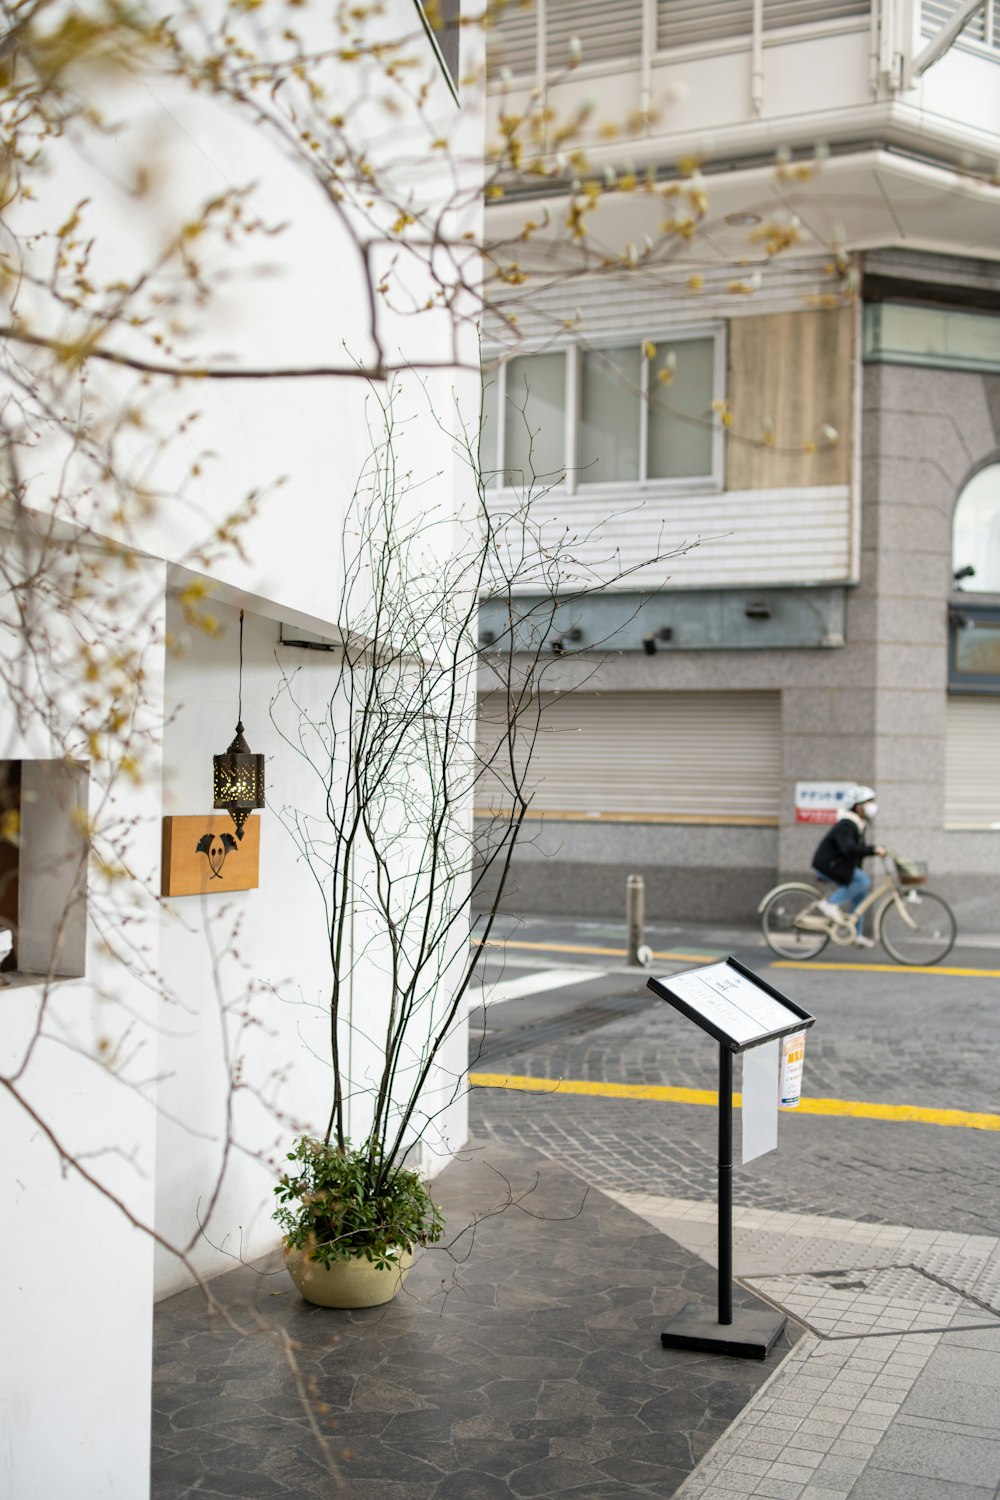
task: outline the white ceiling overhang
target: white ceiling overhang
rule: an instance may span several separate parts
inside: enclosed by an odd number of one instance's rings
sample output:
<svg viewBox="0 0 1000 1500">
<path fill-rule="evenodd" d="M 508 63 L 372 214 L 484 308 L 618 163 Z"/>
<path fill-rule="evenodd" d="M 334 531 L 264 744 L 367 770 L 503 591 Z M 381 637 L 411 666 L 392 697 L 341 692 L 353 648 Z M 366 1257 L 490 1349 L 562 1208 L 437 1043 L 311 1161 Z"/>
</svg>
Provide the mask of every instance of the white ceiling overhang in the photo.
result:
<svg viewBox="0 0 1000 1500">
<path fill-rule="evenodd" d="M 664 222 L 687 209 L 686 194 L 665 198 L 663 181 L 650 190 L 644 182 L 632 192 L 606 191 L 586 218 L 586 238 L 575 243 L 566 232 L 568 192 L 513 196 L 488 208 L 487 240 L 502 260 L 561 273 L 598 268 L 611 257 L 624 263 L 637 256 L 642 264 L 744 264 L 768 260 L 766 246 L 754 227 L 726 222 L 734 216 L 755 216 L 763 225 L 797 219 L 800 251 L 838 247 L 851 251 L 888 247 L 1000 260 L 1000 183 L 930 163 L 886 146 L 852 151 L 842 147 L 804 178 L 805 164 L 737 166 L 716 172 L 704 167 L 707 208 L 688 240 L 663 230 Z M 518 239 L 528 219 L 540 226 L 526 243 Z"/>
</svg>

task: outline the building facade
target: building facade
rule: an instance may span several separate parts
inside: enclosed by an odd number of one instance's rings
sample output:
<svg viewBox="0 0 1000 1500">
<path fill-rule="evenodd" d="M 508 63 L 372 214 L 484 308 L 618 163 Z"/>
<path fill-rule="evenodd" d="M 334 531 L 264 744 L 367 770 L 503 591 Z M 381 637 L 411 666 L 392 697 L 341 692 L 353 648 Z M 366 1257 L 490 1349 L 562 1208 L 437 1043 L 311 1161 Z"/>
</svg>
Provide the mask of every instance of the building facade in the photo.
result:
<svg viewBox="0 0 1000 1500">
<path fill-rule="evenodd" d="M 359 479 L 383 437 L 376 337 L 385 338 L 386 364 L 436 366 L 395 384 L 408 424 L 397 461 L 434 483 L 437 514 L 448 533 L 475 495 L 450 437 L 427 412 L 478 409 L 475 331 L 373 305 L 361 230 L 336 208 L 340 162 L 300 98 L 291 117 L 313 120 L 323 171 L 287 147 L 280 112 L 240 108 L 240 92 L 182 79 L 155 40 L 126 70 L 78 63 L 72 83 L 89 110 L 46 139 L 42 185 L 5 203 L 5 245 L 17 247 L 22 278 L 5 277 L 2 358 L 4 477 L 0 515 L 0 917 L 3 1025 L 0 1046 L 0 1314 L 6 1353 L 0 1378 L 0 1497 L 10 1500 L 53 1494 L 135 1500 L 149 1494 L 153 1302 L 275 1248 L 273 1187 L 297 1134 L 323 1135 L 331 1112 L 329 891 L 291 832 L 310 821 L 322 839 L 327 801 L 350 771 L 322 748 L 351 712 L 336 665 L 348 631 L 359 656 L 373 649 L 360 585 L 346 623 L 343 602 Z M 474 228 L 483 133 L 476 86 L 449 75 L 419 6 L 403 0 L 377 8 L 375 53 L 359 42 L 336 87 L 346 135 L 363 160 L 387 114 L 365 112 L 372 71 L 390 93 L 384 59 L 405 54 L 424 91 L 419 107 L 391 115 L 394 160 L 432 161 L 427 138 L 450 137 L 460 167 L 435 176 L 407 167 L 407 184 L 443 213 L 460 185 Z M 341 968 L 347 1130 L 359 1146 L 370 1129 L 386 1013 L 384 934 L 370 930 L 360 902 Z M 423 1081 L 428 1134 L 414 1157 L 433 1172 L 465 1138 L 463 1017 Z M 240 843 L 213 786 L 213 762 L 234 740 L 237 726 L 266 765 L 266 789 Z M 254 9 L 255 44 L 318 50 L 314 84 L 345 35 L 327 18 L 298 13 L 297 32 L 268 6 Z M 29 41 L 55 70 L 42 19 L 24 13 L 18 80 L 29 73 Z M 440 1024 L 432 995 L 414 1029 L 415 1056 Z M 167 852 L 183 841 L 187 884 L 172 885 Z M 4 128 L 23 103 L 10 76 L 4 82 Z M 53 70 L 36 93 L 68 110 Z M 228 882 L 259 842 L 254 878 Z M 87 134 L 99 106 L 116 124 Z M 465 65 L 475 74 L 475 35 L 470 32 Z"/>
<path fill-rule="evenodd" d="M 499 293 L 487 363 L 486 458 L 497 496 L 533 484 L 555 534 L 569 528 L 596 569 L 614 557 L 616 583 L 597 598 L 561 604 L 546 644 L 551 702 L 532 768 L 531 834 L 517 858 L 507 902 L 514 909 L 609 915 L 621 911 L 627 874 L 645 875 L 647 909 L 655 918 L 749 920 L 770 883 L 807 870 L 818 831 L 798 808 L 807 784 L 865 782 L 878 788 L 878 841 L 924 860 L 967 931 L 1000 930 L 1000 185 L 1000 8 L 937 0 L 796 0 L 792 3 L 556 5 L 544 1 L 501 22 L 493 44 L 493 129 L 542 101 L 551 122 L 586 117 L 586 170 L 569 163 L 557 189 L 513 174 L 487 213 L 488 233 L 528 279 Z M 568 224 L 571 205 L 588 205 L 578 258 L 522 226 Z M 481 620 L 486 643 L 503 637 L 505 621 L 487 599 Z"/>
</svg>

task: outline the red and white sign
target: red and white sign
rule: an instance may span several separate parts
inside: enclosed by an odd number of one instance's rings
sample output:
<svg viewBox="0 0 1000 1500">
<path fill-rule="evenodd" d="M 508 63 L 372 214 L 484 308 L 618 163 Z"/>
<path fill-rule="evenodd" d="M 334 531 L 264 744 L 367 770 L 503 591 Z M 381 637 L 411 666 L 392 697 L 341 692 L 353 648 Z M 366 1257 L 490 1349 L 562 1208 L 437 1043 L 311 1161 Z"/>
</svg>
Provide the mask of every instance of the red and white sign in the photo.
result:
<svg viewBox="0 0 1000 1500">
<path fill-rule="evenodd" d="M 801 782 L 795 785 L 795 819 L 796 823 L 833 824 L 851 807 L 848 798 L 855 783 Z"/>
</svg>

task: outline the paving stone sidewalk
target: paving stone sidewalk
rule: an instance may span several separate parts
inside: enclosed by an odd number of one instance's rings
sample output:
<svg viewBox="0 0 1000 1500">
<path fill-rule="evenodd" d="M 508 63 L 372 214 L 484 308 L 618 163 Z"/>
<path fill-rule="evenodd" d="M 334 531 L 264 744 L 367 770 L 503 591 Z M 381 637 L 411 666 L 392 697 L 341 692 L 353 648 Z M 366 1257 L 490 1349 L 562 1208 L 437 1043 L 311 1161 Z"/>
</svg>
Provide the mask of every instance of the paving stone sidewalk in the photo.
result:
<svg viewBox="0 0 1000 1500">
<path fill-rule="evenodd" d="M 457 1268 L 439 1250 L 423 1255 L 401 1297 L 387 1309 L 340 1315 L 307 1307 L 292 1292 L 275 1260 L 235 1271 L 213 1286 L 244 1332 L 207 1317 L 202 1294 L 187 1292 L 158 1308 L 153 1500 L 310 1496 L 325 1500 L 622 1500 L 631 1496 L 717 1500 L 1000 1500 L 1000 1243 L 985 1183 L 995 1182 L 995 1137 L 984 1131 L 921 1135 L 916 1165 L 885 1180 L 885 1131 L 877 1121 L 852 1121 L 849 1171 L 844 1170 L 837 1141 L 809 1118 L 794 1121 L 796 1152 L 765 1160 L 739 1188 L 734 1249 L 743 1298 L 755 1294 L 790 1313 L 789 1333 L 767 1363 L 661 1350 L 658 1329 L 690 1299 L 714 1303 L 715 1215 L 710 1113 L 667 1105 L 650 1115 L 621 1100 L 559 1099 L 483 1088 L 471 1098 L 473 1150 L 437 1180 L 453 1228 L 483 1213 L 470 1259 Z M 712 1087 L 712 1058 L 626 995 L 587 993 L 585 1010 L 564 1026 L 554 1005 L 546 1027 L 523 1039 L 491 1021 L 486 1041 L 506 1037 L 502 1066 L 513 1073 L 643 1081 L 670 1078 Z M 906 1036 L 937 1058 L 937 1034 L 907 989 Z M 947 1081 L 951 1101 L 981 1108 L 982 1077 L 967 1076 L 959 1059 Z M 829 1091 L 836 1087 L 838 1035 L 834 1025 L 813 1056 Z M 874 1028 L 860 1051 L 873 1085 L 892 1081 Z M 880 980 L 876 1001 L 887 1017 L 897 979 Z M 915 1054 L 900 1071 L 900 1089 L 922 1076 Z M 891 1220 L 911 1209 L 919 1222 L 950 1227 L 913 1229 Z M 935 1155 L 936 1198 L 928 1198 L 927 1153 Z M 516 1202 L 494 1217 L 509 1180 Z"/>
<path fill-rule="evenodd" d="M 766 1363 L 663 1350 L 660 1327 L 690 1300 L 714 1301 L 716 1276 L 702 1258 L 545 1156 L 496 1144 L 450 1165 L 434 1185 L 453 1235 L 469 1224 L 450 1253 L 437 1249 L 423 1253 L 400 1296 L 389 1307 L 352 1313 L 312 1308 L 295 1294 L 276 1258 L 234 1271 L 211 1284 L 230 1321 L 208 1312 L 203 1293 L 191 1290 L 160 1303 L 156 1313 L 152 1500 L 249 1500 L 255 1496 L 361 1500 L 625 1500 L 671 1496 L 729 1427 L 798 1336 L 792 1329 Z"/>
<path fill-rule="evenodd" d="M 734 1215 L 734 1258 L 738 1279 L 799 1320 L 807 1333 L 677 1494 L 685 1500 L 849 1500 L 995 1500 L 1000 1494 L 1000 1240 L 993 1237 L 917 1230 L 819 1216 L 737 1209 Z M 714 1264 L 715 1216 L 712 1204 L 625 1192 L 617 1200 Z"/>
<path fill-rule="evenodd" d="M 827 1122 L 806 1117 L 785 1123 L 796 1147 L 757 1162 L 737 1183 L 735 1262 L 741 1283 L 785 1310 L 804 1332 L 794 1349 L 677 1492 L 687 1500 L 1000 1500 L 1000 1239 L 979 1229 L 996 1225 L 995 1134 L 927 1128 L 917 1151 L 885 1173 L 886 1154 L 902 1144 L 877 1121 L 851 1120 L 849 1156 Z M 639 1114 L 631 1102 L 484 1089 L 473 1105 L 475 1136 L 550 1153 L 679 1243 L 714 1265 L 716 1220 L 711 1121 L 681 1104 Z M 806 976 L 830 1022 L 813 1037 L 811 1086 L 835 1098 L 847 1058 L 850 1097 L 904 1099 L 921 1086 L 968 1109 L 981 1109 L 993 1059 L 956 1033 L 956 998 L 964 1025 L 974 1029 L 975 1015 L 960 980 L 936 979 L 932 1006 L 906 975 L 881 975 L 863 994 L 874 1015 L 843 1028 L 814 975 Z M 566 1026 L 563 1036 L 525 1038 L 520 1051 L 507 1048 L 503 1016 L 493 1018 L 505 1072 L 541 1077 L 714 1085 L 714 1056 L 673 1025 L 668 1012 L 617 1010 L 601 1025 Z M 914 1215 L 920 1230 L 892 1220 Z M 846 991 L 840 983 L 833 996 L 839 1009 Z"/>
</svg>

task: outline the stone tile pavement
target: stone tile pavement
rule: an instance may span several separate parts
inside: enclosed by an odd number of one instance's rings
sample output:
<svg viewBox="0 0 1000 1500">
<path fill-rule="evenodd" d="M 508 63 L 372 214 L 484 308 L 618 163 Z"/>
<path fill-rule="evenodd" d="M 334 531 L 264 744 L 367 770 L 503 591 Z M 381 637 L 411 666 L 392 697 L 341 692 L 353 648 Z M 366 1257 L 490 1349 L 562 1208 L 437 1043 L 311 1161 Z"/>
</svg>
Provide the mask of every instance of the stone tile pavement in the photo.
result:
<svg viewBox="0 0 1000 1500">
<path fill-rule="evenodd" d="M 719 1500 L 1000 1500 L 1000 1240 L 980 1230 L 994 1226 L 995 1135 L 943 1131 L 921 1137 L 919 1154 L 885 1184 L 885 1136 L 878 1122 L 853 1121 L 850 1169 L 816 1120 L 796 1120 L 796 1151 L 755 1165 L 755 1181 L 737 1188 L 735 1257 L 742 1297 L 758 1296 L 789 1311 L 790 1331 L 767 1363 L 661 1350 L 658 1329 L 690 1299 L 714 1302 L 714 1172 L 704 1119 L 678 1105 L 638 1114 L 629 1101 L 561 1099 L 484 1089 L 473 1099 L 473 1149 L 437 1181 L 452 1226 L 476 1223 L 448 1253 L 428 1251 L 415 1267 L 403 1296 L 388 1309 L 341 1315 L 307 1307 L 292 1292 L 275 1260 L 236 1270 L 213 1285 L 232 1322 L 208 1316 L 201 1293 L 185 1293 L 158 1308 L 153 1500 L 262 1496 L 365 1500 L 618 1500 L 639 1495 Z M 485 1031 L 484 1057 L 503 1056 L 503 1069 L 540 1076 L 663 1081 L 713 1085 L 713 1060 L 623 985 L 589 977 L 565 1020 L 552 992 L 537 1000 L 510 999 Z M 937 1026 L 954 1027 L 946 1004 L 928 1007 L 906 988 L 906 1031 L 862 1019 L 860 1052 L 851 1054 L 852 1089 L 908 1088 L 925 1076 L 961 1106 L 982 1107 L 981 1048 L 957 1046 L 944 1078 Z M 818 1085 L 837 1094 L 843 984 L 813 1056 Z M 881 979 L 875 1002 L 887 1016 L 902 980 Z M 952 1225 L 948 1233 L 894 1224 L 912 1209 L 919 1223 Z M 510 1180 L 516 1202 L 494 1217 Z"/>
<path fill-rule="evenodd" d="M 544 1155 L 495 1143 L 450 1165 L 435 1183 L 454 1243 L 422 1253 L 398 1299 L 388 1307 L 351 1313 L 313 1308 L 298 1299 L 276 1257 L 234 1270 L 211 1284 L 224 1313 L 211 1314 L 199 1289 L 171 1297 L 156 1308 L 152 1500 L 250 1500 L 255 1497 L 373 1500 L 621 1500 L 672 1495 L 723 1434 L 798 1335 L 793 1328 L 766 1364 L 662 1349 L 660 1327 L 690 1300 L 714 1301 L 715 1275 L 701 1257 Z"/>
<path fill-rule="evenodd" d="M 942 1233 L 807 1214 L 735 1208 L 734 1248 L 739 1304 L 756 1296 L 784 1308 L 795 1322 L 767 1363 L 661 1349 L 658 1329 L 690 1299 L 714 1303 L 714 1204 L 637 1192 L 597 1192 L 556 1162 L 498 1145 L 450 1166 L 437 1185 L 459 1237 L 450 1250 L 424 1253 L 400 1298 L 388 1308 L 341 1314 L 312 1308 L 297 1299 L 276 1258 L 231 1272 L 212 1285 L 226 1316 L 211 1315 L 200 1291 L 171 1298 L 157 1309 L 153 1500 L 299 1496 L 359 1500 L 622 1500 L 636 1496 L 704 1500 L 998 1500 L 1000 1487 L 1000 1241 L 988 1236 Z"/>
<path fill-rule="evenodd" d="M 809 1330 L 676 1494 L 684 1500 L 849 1500 L 996 1500 L 1000 1484 L 1000 1241 L 991 1237 L 925 1231 L 839 1219 L 737 1208 L 734 1213 L 734 1258 L 739 1282 L 786 1310 Z M 624 1192 L 616 1200 L 714 1264 L 715 1208 L 703 1202 Z"/>
</svg>

